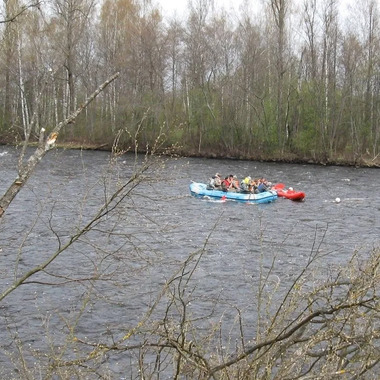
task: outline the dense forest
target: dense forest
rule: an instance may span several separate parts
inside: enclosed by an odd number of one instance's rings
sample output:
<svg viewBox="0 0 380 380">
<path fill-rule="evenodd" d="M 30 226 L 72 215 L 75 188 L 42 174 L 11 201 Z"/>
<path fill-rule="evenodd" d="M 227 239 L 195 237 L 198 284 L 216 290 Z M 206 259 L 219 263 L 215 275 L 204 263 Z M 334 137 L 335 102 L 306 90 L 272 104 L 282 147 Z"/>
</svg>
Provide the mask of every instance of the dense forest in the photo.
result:
<svg viewBox="0 0 380 380">
<path fill-rule="evenodd" d="M 247 0 L 238 13 L 232 14 L 216 6 L 217 0 L 191 0 L 183 17 L 167 17 L 156 2 L 148 0 L 3 0 L 1 9 L 0 85 L 0 143 L 17 143 L 28 138 L 37 141 L 42 127 L 48 131 L 67 117 L 103 82 L 115 73 L 121 73 L 86 109 L 78 118 L 60 133 L 57 142 L 109 148 L 116 138 L 124 150 L 137 140 L 142 150 L 153 144 L 158 134 L 165 134 L 165 148 L 172 147 L 177 153 L 213 157 L 235 157 L 252 159 L 306 161 L 324 163 L 347 163 L 359 165 L 377 165 L 380 151 L 380 30 L 379 2 L 375 0 L 365 0 L 343 14 L 338 0 L 263 0 L 259 9 L 251 7 L 259 3 Z"/>
</svg>

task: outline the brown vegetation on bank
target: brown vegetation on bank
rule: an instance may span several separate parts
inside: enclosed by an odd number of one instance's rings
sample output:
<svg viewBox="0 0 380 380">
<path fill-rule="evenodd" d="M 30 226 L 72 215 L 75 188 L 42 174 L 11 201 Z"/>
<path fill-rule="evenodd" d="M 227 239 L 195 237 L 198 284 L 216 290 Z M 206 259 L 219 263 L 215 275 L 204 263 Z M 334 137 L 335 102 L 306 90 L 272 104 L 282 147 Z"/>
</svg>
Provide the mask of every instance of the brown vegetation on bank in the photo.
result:
<svg viewBox="0 0 380 380">
<path fill-rule="evenodd" d="M 342 155 L 326 158 L 306 156 L 293 153 L 286 153 L 268 154 L 257 152 L 253 155 L 246 156 L 238 152 L 230 153 L 222 153 L 215 151 L 199 152 L 181 147 L 182 148 L 166 148 L 158 152 L 159 154 L 198 158 L 217 159 L 242 160 L 283 163 L 300 164 L 308 164 L 328 166 L 330 165 L 363 168 L 380 168 L 380 155 L 374 158 L 367 154 L 354 158 L 347 155 Z M 106 151 L 112 151 L 112 143 L 96 143 L 76 140 L 78 141 L 60 142 L 56 144 L 56 148 L 67 149 L 93 150 Z M 15 145 L 15 143 L 3 140 L 0 140 L 0 145 Z M 37 142 L 32 142 L 28 146 L 37 146 Z M 145 154 L 146 150 L 138 149 L 139 153 Z"/>
</svg>

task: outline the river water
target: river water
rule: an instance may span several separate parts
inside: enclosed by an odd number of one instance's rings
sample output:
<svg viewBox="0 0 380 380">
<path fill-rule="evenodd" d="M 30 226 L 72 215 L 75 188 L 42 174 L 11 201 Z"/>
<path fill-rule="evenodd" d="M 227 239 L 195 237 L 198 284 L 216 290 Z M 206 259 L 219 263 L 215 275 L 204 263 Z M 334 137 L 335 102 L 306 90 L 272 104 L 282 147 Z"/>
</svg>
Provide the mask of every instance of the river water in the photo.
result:
<svg viewBox="0 0 380 380">
<path fill-rule="evenodd" d="M 246 334 L 253 334 L 257 311 L 257 288 L 263 273 L 271 273 L 268 282 L 272 281 L 285 291 L 313 255 L 317 255 L 314 281 L 320 280 L 334 269 L 345 265 L 355 251 L 364 257 L 379 244 L 380 178 L 378 170 L 341 167 L 190 158 L 166 158 L 159 171 L 150 169 L 145 174 L 147 182 L 141 184 L 87 234 L 65 251 L 42 273 L 37 273 L 0 303 L 0 378 L 18 378 L 21 357 L 17 344 L 31 367 L 35 369 L 48 358 L 62 356 L 67 360 L 79 357 L 68 348 L 73 336 L 87 342 L 118 341 L 144 317 L 145 313 L 154 303 L 163 286 L 189 256 L 205 248 L 202 256 L 196 255 L 184 272 L 192 274 L 189 284 L 189 307 L 201 330 L 218 323 L 228 337 L 235 336 L 237 309 L 243 318 Z M 1 293 L 17 278 L 44 261 L 58 248 L 63 246 L 96 212 L 112 189 L 132 174 L 137 158 L 132 155 L 124 155 L 111 165 L 109 153 L 88 151 L 53 150 L 43 159 L 36 171 L 11 205 L 0 224 L 0 285 Z M 260 205 L 205 200 L 191 197 L 188 186 L 191 181 L 204 182 L 216 172 L 226 175 L 265 177 L 274 183 L 280 182 L 306 193 L 305 202 L 294 202 L 280 198 L 273 203 Z M 0 146 L 1 194 L 16 176 L 17 149 Z M 138 375 L 134 364 L 139 359 L 131 355 L 126 362 L 125 356 L 115 354 L 107 361 L 107 368 L 115 379 Z M 154 317 L 159 319 L 166 310 L 167 302 L 155 308 Z"/>
</svg>

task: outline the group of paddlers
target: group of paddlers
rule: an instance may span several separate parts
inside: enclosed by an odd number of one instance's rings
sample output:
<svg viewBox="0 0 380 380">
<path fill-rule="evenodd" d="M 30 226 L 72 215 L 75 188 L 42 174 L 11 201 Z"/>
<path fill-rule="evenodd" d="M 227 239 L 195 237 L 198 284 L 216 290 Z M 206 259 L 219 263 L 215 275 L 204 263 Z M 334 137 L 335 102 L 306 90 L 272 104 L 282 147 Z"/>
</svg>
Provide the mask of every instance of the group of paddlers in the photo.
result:
<svg viewBox="0 0 380 380">
<path fill-rule="evenodd" d="M 253 179 L 249 176 L 245 177 L 240 183 L 236 175 L 231 174 L 223 179 L 218 172 L 210 178 L 206 189 L 213 190 L 218 190 L 225 191 L 249 193 L 259 193 L 270 190 L 272 186 L 272 184 L 262 177 L 261 178 Z"/>
</svg>

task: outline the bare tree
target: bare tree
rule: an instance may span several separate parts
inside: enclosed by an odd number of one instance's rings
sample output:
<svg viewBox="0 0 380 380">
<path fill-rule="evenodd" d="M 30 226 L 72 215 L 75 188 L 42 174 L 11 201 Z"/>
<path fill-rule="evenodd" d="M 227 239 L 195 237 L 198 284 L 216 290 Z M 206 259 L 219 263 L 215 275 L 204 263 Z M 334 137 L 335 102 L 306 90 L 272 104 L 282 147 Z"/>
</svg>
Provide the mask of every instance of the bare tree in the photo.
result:
<svg viewBox="0 0 380 380">
<path fill-rule="evenodd" d="M 183 68 L 183 47 L 181 44 L 183 39 L 184 31 L 182 26 L 179 22 L 174 20 L 170 24 L 167 33 L 166 43 L 168 54 L 167 60 L 170 67 L 170 71 L 168 73 L 168 92 L 171 93 L 171 111 L 175 112 L 175 105 L 180 95 L 181 81 L 180 81 Z"/>
<path fill-rule="evenodd" d="M 376 157 L 378 153 L 378 144 L 380 136 L 379 129 L 379 119 L 378 114 L 376 111 L 377 107 L 374 103 L 378 96 L 379 91 L 376 79 L 375 68 L 380 55 L 378 53 L 380 45 L 380 18 L 379 13 L 380 11 L 376 1 L 371 0 L 363 3 L 363 13 L 365 40 L 363 41 L 366 48 L 366 62 L 367 70 L 366 79 L 365 102 L 366 107 L 365 112 L 365 118 L 364 123 L 370 126 L 368 133 L 370 141 L 366 141 L 366 137 L 362 143 L 363 147 L 366 147 L 370 144 L 372 148 L 372 156 Z M 363 151 L 362 146 L 359 151 Z"/>
<path fill-rule="evenodd" d="M 39 9 L 41 5 L 41 0 L 32 0 L 21 6 L 17 7 L 17 9 L 13 12 L 9 12 L 9 7 L 11 7 L 15 4 L 19 2 L 18 1 L 6 0 L 2 0 L 4 1 L 5 9 L 6 9 L 5 14 L 3 19 L 0 19 L 0 24 L 13 22 L 26 11 L 31 8 L 35 8 Z M 13 5 L 11 4 L 14 3 Z"/>
<path fill-rule="evenodd" d="M 16 16 L 21 14 L 18 1 L 7 1 L 4 3 L 5 7 L 5 20 L 14 20 L 14 23 L 6 22 L 4 32 L 3 45 L 4 59 L 3 63 L 4 83 L 5 81 L 4 90 L 4 100 L 3 123 L 6 128 L 9 128 L 14 122 L 14 116 L 12 112 L 12 102 L 14 94 L 13 85 L 15 81 L 14 78 L 16 73 L 12 72 L 12 68 L 16 67 L 17 58 L 17 27 L 18 21 Z"/>
<path fill-rule="evenodd" d="M 305 0 L 303 4 L 304 23 L 306 31 L 306 35 L 308 46 L 308 55 L 310 62 L 310 80 L 317 80 L 317 57 L 318 59 L 317 51 L 318 43 L 317 36 L 318 38 L 317 30 L 318 26 L 317 19 L 317 0 L 307 1 Z"/>
<path fill-rule="evenodd" d="M 78 71 L 78 63 L 76 62 L 78 55 L 78 48 L 80 40 L 84 37 L 84 33 L 88 26 L 93 13 L 96 2 L 95 0 L 55 0 L 53 3 L 53 20 L 56 25 L 56 38 L 53 46 L 58 50 L 58 54 L 63 57 L 63 66 L 65 70 L 66 85 L 63 89 L 62 95 L 66 106 L 62 116 L 65 118 L 77 108 L 77 104 L 76 100 L 77 96 L 76 92 Z"/>
<path fill-rule="evenodd" d="M 283 147 L 286 140 L 286 126 L 287 122 L 286 118 L 284 96 L 284 76 L 287 70 L 285 60 L 286 42 L 286 22 L 289 5 L 289 0 L 271 0 L 270 3 L 272 13 L 276 28 L 276 36 L 277 42 L 275 50 L 276 57 L 276 61 L 275 63 L 276 67 L 277 81 L 276 85 L 277 91 L 277 123 L 278 141 L 281 147 Z"/>
</svg>

